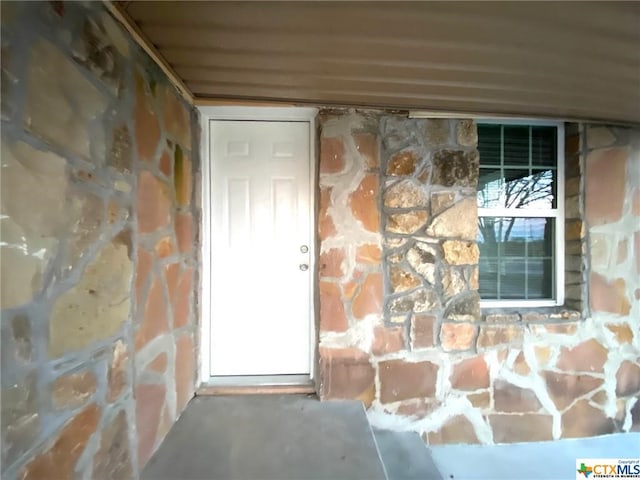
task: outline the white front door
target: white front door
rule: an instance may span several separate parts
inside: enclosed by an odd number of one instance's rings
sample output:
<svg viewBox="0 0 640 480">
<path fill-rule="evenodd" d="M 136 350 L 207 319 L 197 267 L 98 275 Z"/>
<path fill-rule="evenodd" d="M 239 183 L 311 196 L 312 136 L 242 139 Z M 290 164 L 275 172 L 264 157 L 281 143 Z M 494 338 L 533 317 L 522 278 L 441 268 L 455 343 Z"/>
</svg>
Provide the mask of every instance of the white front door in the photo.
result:
<svg viewBox="0 0 640 480">
<path fill-rule="evenodd" d="M 214 120 L 210 122 L 211 182 L 211 329 L 211 376 L 309 374 L 311 351 L 311 235 L 312 215 L 309 141 L 310 143 L 310 122 Z"/>
</svg>

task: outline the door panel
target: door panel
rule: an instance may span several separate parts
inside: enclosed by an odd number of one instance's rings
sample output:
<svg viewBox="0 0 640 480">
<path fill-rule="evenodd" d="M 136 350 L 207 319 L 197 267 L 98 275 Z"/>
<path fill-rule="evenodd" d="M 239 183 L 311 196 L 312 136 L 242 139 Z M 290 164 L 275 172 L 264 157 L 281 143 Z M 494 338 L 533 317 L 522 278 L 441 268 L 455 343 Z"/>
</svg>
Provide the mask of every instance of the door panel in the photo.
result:
<svg viewBox="0 0 640 480">
<path fill-rule="evenodd" d="M 309 246 L 312 214 L 310 188 L 309 123 L 301 122 L 212 121 L 210 127 L 212 174 L 212 211 L 211 375 L 263 375 L 308 374 L 310 370 L 311 320 L 311 269 L 301 270 L 300 265 L 310 265 L 311 248 L 306 253 L 301 250 L 302 245 Z"/>
</svg>

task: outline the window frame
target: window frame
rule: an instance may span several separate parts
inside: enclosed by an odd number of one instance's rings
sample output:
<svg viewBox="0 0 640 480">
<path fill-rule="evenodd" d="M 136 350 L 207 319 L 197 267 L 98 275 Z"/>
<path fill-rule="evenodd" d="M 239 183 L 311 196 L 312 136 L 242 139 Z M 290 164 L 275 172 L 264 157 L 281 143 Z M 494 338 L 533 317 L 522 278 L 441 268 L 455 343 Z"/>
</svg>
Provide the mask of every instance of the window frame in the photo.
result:
<svg viewBox="0 0 640 480">
<path fill-rule="evenodd" d="M 562 121 L 528 119 L 498 118 L 480 118 L 476 120 L 476 125 L 535 126 L 551 126 L 556 128 L 557 136 L 556 170 L 557 174 L 556 197 L 556 209 L 548 209 L 484 208 L 478 207 L 478 218 L 485 216 L 494 217 L 524 217 L 555 218 L 555 233 L 553 259 L 555 284 L 553 291 L 553 298 L 532 300 L 522 299 L 480 299 L 481 308 L 546 307 L 560 306 L 564 305 L 565 283 L 565 168 L 565 127 Z M 482 159 L 480 155 L 479 169 L 482 164 Z M 480 262 L 477 268 L 480 269 Z"/>
</svg>

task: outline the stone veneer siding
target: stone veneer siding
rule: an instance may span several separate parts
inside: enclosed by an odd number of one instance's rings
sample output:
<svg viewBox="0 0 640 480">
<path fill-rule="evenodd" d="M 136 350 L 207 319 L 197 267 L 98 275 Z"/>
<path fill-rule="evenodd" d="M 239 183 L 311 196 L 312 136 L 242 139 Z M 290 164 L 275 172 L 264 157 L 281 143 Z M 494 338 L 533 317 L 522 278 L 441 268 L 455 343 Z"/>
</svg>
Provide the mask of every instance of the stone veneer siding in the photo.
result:
<svg viewBox="0 0 640 480">
<path fill-rule="evenodd" d="M 471 120 L 415 120 L 380 112 L 326 111 L 320 116 L 320 204 L 318 226 L 320 245 L 320 364 L 318 385 L 321 398 L 356 398 L 364 401 L 373 425 L 400 430 L 416 430 L 429 443 L 501 443 L 579 437 L 640 429 L 640 262 L 640 150 L 639 131 L 570 125 L 567 162 L 568 230 L 577 230 L 567 237 L 567 271 L 576 273 L 567 280 L 568 308 L 480 312 L 478 293 L 477 213 L 475 195 L 478 173 L 477 130 Z"/>
<path fill-rule="evenodd" d="M 102 3 L 42 2 L 2 2 L 2 207 L 1 363 L 2 478 L 133 478 L 142 468 L 193 394 L 195 378 L 195 290 L 197 265 L 192 181 L 197 165 L 196 113 L 182 101 L 160 71 L 109 15 Z"/>
</svg>

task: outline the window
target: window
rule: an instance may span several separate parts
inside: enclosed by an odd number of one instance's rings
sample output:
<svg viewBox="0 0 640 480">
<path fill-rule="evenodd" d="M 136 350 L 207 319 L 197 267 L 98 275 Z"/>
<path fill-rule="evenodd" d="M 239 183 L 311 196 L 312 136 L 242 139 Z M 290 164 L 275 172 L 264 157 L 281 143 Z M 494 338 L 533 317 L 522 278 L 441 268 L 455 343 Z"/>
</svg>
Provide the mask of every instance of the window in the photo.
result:
<svg viewBox="0 0 640 480">
<path fill-rule="evenodd" d="M 562 124 L 534 123 L 525 124 L 478 122 L 478 148 L 480 155 L 480 168 L 477 197 L 478 209 L 480 262 L 479 288 L 483 307 L 536 306 L 562 305 L 564 284 L 563 245 L 564 240 L 563 197 L 564 134 Z"/>
</svg>

